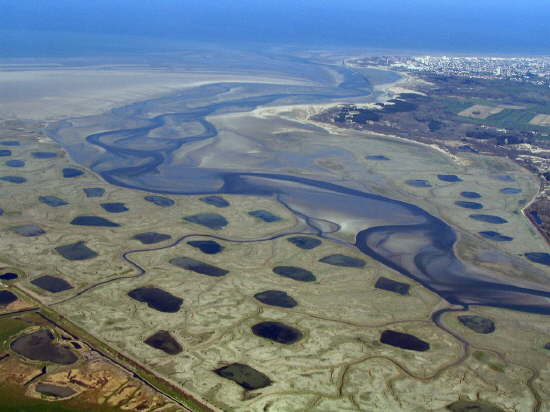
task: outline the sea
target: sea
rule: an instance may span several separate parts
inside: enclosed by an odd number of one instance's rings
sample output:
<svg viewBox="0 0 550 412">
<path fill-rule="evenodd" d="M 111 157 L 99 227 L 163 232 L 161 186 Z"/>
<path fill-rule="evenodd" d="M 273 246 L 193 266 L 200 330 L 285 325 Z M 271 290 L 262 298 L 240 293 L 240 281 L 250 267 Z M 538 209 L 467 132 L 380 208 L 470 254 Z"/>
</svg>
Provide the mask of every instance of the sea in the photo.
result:
<svg viewBox="0 0 550 412">
<path fill-rule="evenodd" d="M 327 49 L 349 49 L 384 54 L 513 55 L 550 55 L 550 2 L 541 0 L 387 0 L 383 1 L 339 0 L 102 0 L 87 1 L 67 0 L 0 0 L 0 58 L 5 58 L 131 54 L 146 52 L 162 53 L 201 45 L 250 48 L 283 47 Z"/>
</svg>

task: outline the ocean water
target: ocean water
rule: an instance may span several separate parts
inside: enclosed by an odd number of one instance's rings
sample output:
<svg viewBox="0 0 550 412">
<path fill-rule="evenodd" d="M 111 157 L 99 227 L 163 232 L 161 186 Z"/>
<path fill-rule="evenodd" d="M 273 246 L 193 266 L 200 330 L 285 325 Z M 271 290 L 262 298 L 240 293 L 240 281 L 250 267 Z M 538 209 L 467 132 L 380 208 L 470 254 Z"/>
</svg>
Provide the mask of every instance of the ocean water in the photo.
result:
<svg viewBox="0 0 550 412">
<path fill-rule="evenodd" d="M 367 50 L 411 52 L 416 53 L 432 52 L 454 54 L 516 54 L 521 55 L 550 54 L 550 25 L 547 21 L 550 11 L 550 2 L 541 0 L 461 0 L 390 0 L 382 2 L 373 2 L 358 0 L 153 0 L 96 0 L 92 1 L 58 0 L 54 2 L 39 0 L 0 0 L 0 57 L 33 57 L 87 55 L 132 54 L 138 52 L 162 52 L 199 44 L 246 46 L 337 47 L 363 48 Z"/>
</svg>

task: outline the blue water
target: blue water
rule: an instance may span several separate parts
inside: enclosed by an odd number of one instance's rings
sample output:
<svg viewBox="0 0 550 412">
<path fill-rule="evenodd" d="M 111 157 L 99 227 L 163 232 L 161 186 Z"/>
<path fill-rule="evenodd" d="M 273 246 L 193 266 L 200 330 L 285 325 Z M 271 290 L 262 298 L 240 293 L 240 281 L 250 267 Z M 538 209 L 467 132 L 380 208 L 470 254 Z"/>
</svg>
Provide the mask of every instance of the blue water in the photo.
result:
<svg viewBox="0 0 550 412">
<path fill-rule="evenodd" d="M 550 26 L 547 21 L 550 10 L 550 2 L 539 0 L 521 2 L 510 0 L 486 0 L 482 2 L 442 0 L 397 0 L 382 2 L 371 2 L 352 0 L 329 1 L 307 0 L 241 0 L 234 2 L 215 0 L 196 2 L 174 0 L 152 1 L 117 0 L 100 0 L 88 1 L 58 0 L 54 2 L 39 0 L 0 0 L 0 8 L 2 15 L 0 56 L 41 56 L 86 54 L 140 53 L 157 50 L 172 50 L 179 45 L 192 43 L 241 44 L 265 44 L 299 46 L 350 47 L 428 51 L 503 54 L 546 54 L 550 49 Z"/>
</svg>

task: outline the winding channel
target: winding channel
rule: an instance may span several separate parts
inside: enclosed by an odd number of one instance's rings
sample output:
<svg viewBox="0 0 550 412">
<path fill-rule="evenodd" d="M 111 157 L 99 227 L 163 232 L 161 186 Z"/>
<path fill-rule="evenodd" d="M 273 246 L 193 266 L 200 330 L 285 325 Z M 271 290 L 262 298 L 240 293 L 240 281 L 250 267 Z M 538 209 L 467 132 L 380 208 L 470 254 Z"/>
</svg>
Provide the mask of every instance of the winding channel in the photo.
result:
<svg viewBox="0 0 550 412">
<path fill-rule="evenodd" d="M 453 251 L 458 236 L 448 224 L 415 205 L 315 178 L 259 171 L 245 171 L 217 169 L 199 166 L 188 158 L 175 162 L 175 153 L 182 148 L 201 142 L 214 141 L 218 136 L 218 129 L 207 120 L 208 116 L 229 111 L 242 112 L 281 101 L 304 102 L 330 101 L 330 99 L 356 98 L 367 95 L 372 90 L 366 79 L 344 68 L 337 68 L 344 79 L 338 86 L 285 87 L 281 92 L 274 92 L 221 102 L 209 103 L 196 107 L 182 105 L 182 111 L 158 115 L 146 120 L 147 126 L 111 130 L 86 136 L 86 143 L 100 150 L 91 151 L 85 156 L 77 153 L 81 145 L 72 146 L 54 130 L 50 133 L 75 159 L 98 174 L 108 183 L 123 187 L 158 193 L 181 195 L 225 194 L 272 197 L 303 219 L 318 236 L 333 240 L 332 231 L 326 231 L 318 222 L 329 222 L 340 229 L 351 219 L 359 229 L 354 229 L 355 247 L 363 253 L 415 280 L 453 304 L 464 306 L 477 305 L 499 307 L 550 315 L 550 292 L 520 287 L 500 280 L 461 261 Z M 198 124 L 204 129 L 199 133 L 187 137 L 151 138 L 150 133 L 169 124 L 182 124 L 191 122 Z M 196 88 L 195 93 L 221 94 L 231 90 L 231 85 L 220 84 Z M 143 269 L 128 259 L 128 255 L 141 250 L 128 251 L 123 258 L 143 273 Z M 256 85 L 239 86 L 249 90 L 263 90 Z M 141 107 L 137 104 L 131 107 L 139 115 Z M 233 241 L 222 237 L 207 235 L 212 238 Z M 187 236 L 166 247 L 171 247 Z"/>
</svg>

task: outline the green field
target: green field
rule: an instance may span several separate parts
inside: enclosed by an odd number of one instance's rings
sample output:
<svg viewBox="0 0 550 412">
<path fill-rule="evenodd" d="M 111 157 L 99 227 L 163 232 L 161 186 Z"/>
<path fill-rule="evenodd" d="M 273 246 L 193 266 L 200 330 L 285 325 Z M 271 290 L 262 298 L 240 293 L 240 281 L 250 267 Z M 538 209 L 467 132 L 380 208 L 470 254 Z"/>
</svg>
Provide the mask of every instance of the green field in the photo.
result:
<svg viewBox="0 0 550 412">
<path fill-rule="evenodd" d="M 524 105 L 526 109 L 505 109 L 499 113 L 488 116 L 485 120 L 462 116 L 458 116 L 458 113 L 476 104 L 488 106 L 497 106 L 503 103 L 494 100 L 482 99 L 473 99 L 464 100 L 454 99 L 442 99 L 442 105 L 446 111 L 452 113 L 457 116 L 457 120 L 466 123 L 491 126 L 499 128 L 514 129 L 520 131 L 550 132 L 550 127 L 538 126 L 528 123 L 538 114 L 550 114 L 550 106 L 533 104 Z"/>
<path fill-rule="evenodd" d="M 6 348 L 9 344 L 10 338 L 29 326 L 29 324 L 21 320 L 8 318 L 0 319 L 0 348 Z"/>
<path fill-rule="evenodd" d="M 83 404 L 77 400 L 59 401 L 54 402 L 26 397 L 24 393 L 25 389 L 14 385 L 0 385 L 0 399 L 2 412 L 112 412 L 119 411 L 121 409 L 100 405 Z"/>
</svg>

